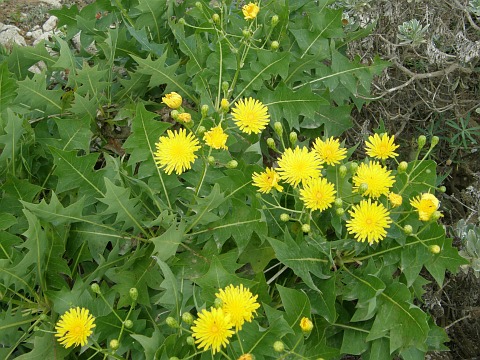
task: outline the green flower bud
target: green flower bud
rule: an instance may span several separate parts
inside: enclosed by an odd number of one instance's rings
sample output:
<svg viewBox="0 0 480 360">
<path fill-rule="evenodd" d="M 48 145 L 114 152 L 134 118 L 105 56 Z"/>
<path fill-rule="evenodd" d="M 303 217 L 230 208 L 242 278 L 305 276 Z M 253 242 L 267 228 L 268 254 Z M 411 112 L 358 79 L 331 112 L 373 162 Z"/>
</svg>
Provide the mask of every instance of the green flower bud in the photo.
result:
<svg viewBox="0 0 480 360">
<path fill-rule="evenodd" d="M 226 165 L 226 167 L 230 169 L 234 169 L 237 168 L 238 164 L 239 163 L 235 160 L 230 160 Z"/>
<path fill-rule="evenodd" d="M 350 165 L 350 170 L 351 174 L 355 174 L 357 170 L 359 165 L 357 164 L 359 163 L 353 162 Z"/>
<path fill-rule="evenodd" d="M 172 357 L 170 357 L 169 360 L 180 360 L 178 357 L 174 356 Z"/>
<path fill-rule="evenodd" d="M 34 326 L 33 329 L 34 332 L 40 331 L 40 327 L 36 326 Z"/>
<path fill-rule="evenodd" d="M 209 109 L 209 106 L 205 104 L 201 106 L 201 111 L 202 117 L 206 117 L 208 113 Z"/>
<path fill-rule="evenodd" d="M 293 132 L 292 131 L 289 135 L 289 139 L 292 146 L 295 145 L 298 139 L 298 137 L 297 133 Z"/>
<path fill-rule="evenodd" d="M 186 312 L 182 314 L 182 321 L 188 325 L 194 324 L 193 323 L 193 315 L 191 313 L 187 312 Z"/>
<path fill-rule="evenodd" d="M 119 348 L 120 344 L 118 340 L 116 339 L 112 339 L 109 344 L 109 347 L 113 350 L 115 350 Z"/>
<path fill-rule="evenodd" d="M 101 290 L 99 285 L 97 284 L 99 283 L 92 283 L 91 286 L 92 293 L 93 292 L 97 294 L 101 294 Z"/>
<path fill-rule="evenodd" d="M 302 226 L 302 230 L 305 234 L 306 233 L 310 232 L 311 228 L 309 224 L 303 224 Z"/>
<path fill-rule="evenodd" d="M 271 26 L 274 27 L 278 24 L 279 20 L 279 17 L 277 15 L 273 15 L 271 19 Z"/>
<path fill-rule="evenodd" d="M 186 24 L 186 21 L 183 17 L 179 19 L 178 22 L 179 24 L 184 25 Z"/>
<path fill-rule="evenodd" d="M 255 195 L 257 199 L 262 199 L 262 194 L 258 192 L 255 194 Z"/>
<path fill-rule="evenodd" d="M 446 187 L 444 186 L 440 186 L 438 189 L 440 192 L 445 193 L 446 191 Z"/>
<path fill-rule="evenodd" d="M 223 302 L 220 298 L 216 298 L 214 301 L 214 307 L 218 309 L 218 308 L 222 308 L 223 306 Z"/>
<path fill-rule="evenodd" d="M 198 127 L 196 133 L 198 136 L 202 136 L 206 131 L 206 128 L 202 125 Z"/>
<path fill-rule="evenodd" d="M 179 326 L 178 322 L 175 318 L 171 317 L 167 317 L 166 319 L 166 323 L 169 327 L 174 328 L 178 328 Z"/>
<path fill-rule="evenodd" d="M 186 338 L 186 341 L 188 345 L 193 346 L 195 345 L 195 341 L 193 337 L 191 336 L 190 336 Z"/>
<path fill-rule="evenodd" d="M 436 221 L 440 219 L 440 218 L 444 216 L 443 215 L 440 211 L 435 211 L 431 216 L 431 220 Z"/>
<path fill-rule="evenodd" d="M 429 247 L 429 251 L 434 254 L 438 254 L 442 251 L 441 250 L 440 246 L 436 245 L 430 245 Z"/>
<path fill-rule="evenodd" d="M 368 189 L 368 185 L 367 183 L 363 183 L 359 186 L 358 191 L 359 193 L 364 194 Z"/>
<path fill-rule="evenodd" d="M 242 34 L 245 39 L 249 39 L 251 36 L 251 32 L 247 29 L 243 29 L 242 32 Z"/>
<path fill-rule="evenodd" d="M 433 136 L 431 140 L 431 148 L 435 147 L 438 143 L 439 141 L 439 137 L 437 136 Z"/>
<path fill-rule="evenodd" d="M 406 235 L 408 235 L 412 234 L 413 230 L 412 226 L 407 224 L 407 225 L 404 226 L 403 230 Z"/>
<path fill-rule="evenodd" d="M 280 353 L 284 351 L 285 349 L 284 343 L 280 341 L 276 341 L 273 345 L 273 347 L 275 351 Z"/>
<path fill-rule="evenodd" d="M 280 220 L 283 222 L 288 222 L 290 219 L 290 215 L 285 213 L 282 213 L 280 216 Z"/>
<path fill-rule="evenodd" d="M 268 147 L 274 150 L 276 149 L 275 140 L 272 138 L 267 138 L 266 142 Z"/>
<path fill-rule="evenodd" d="M 130 329 L 134 326 L 132 325 L 134 325 L 132 320 L 125 320 L 124 323 L 125 328 Z"/>
<path fill-rule="evenodd" d="M 426 136 L 422 135 L 421 134 L 418 138 L 417 142 L 418 144 L 419 149 L 423 148 L 426 142 Z"/>
<path fill-rule="evenodd" d="M 221 101 L 220 105 L 220 109 L 224 112 L 226 113 L 230 110 L 229 103 L 228 99 L 223 98 Z"/>
<path fill-rule="evenodd" d="M 132 288 L 129 290 L 129 294 L 132 300 L 135 301 L 138 299 L 138 290 L 136 288 Z"/>
<path fill-rule="evenodd" d="M 222 84 L 222 89 L 225 93 L 226 92 L 229 90 L 229 83 L 227 81 L 223 81 Z"/>
<path fill-rule="evenodd" d="M 347 172 L 347 167 L 345 165 L 341 165 L 339 168 L 339 175 L 342 179 L 343 178 L 346 176 Z"/>
<path fill-rule="evenodd" d="M 271 50 L 277 50 L 279 47 L 279 42 L 277 41 L 272 41 L 270 45 Z"/>
<path fill-rule="evenodd" d="M 213 19 L 214 23 L 219 24 L 220 22 L 220 16 L 218 14 L 214 13 L 212 16 L 212 21 Z"/>
<path fill-rule="evenodd" d="M 344 209 L 340 207 L 341 208 L 338 208 L 335 210 L 337 215 L 339 216 L 343 216 L 345 212 L 345 210 Z"/>
<path fill-rule="evenodd" d="M 39 317 L 39 320 L 42 321 L 46 321 L 48 320 L 48 316 L 46 314 L 42 313 Z"/>
<path fill-rule="evenodd" d="M 342 207 L 343 205 L 343 200 L 341 198 L 337 198 L 336 200 L 335 198 L 334 205 L 337 207 Z"/>
<path fill-rule="evenodd" d="M 178 110 L 172 110 L 170 114 L 170 115 L 173 119 L 177 121 L 178 117 L 179 113 L 180 114 Z"/>
<path fill-rule="evenodd" d="M 195 3 L 195 5 L 196 7 L 201 10 L 202 8 L 202 3 L 198 1 Z"/>
<path fill-rule="evenodd" d="M 281 122 L 276 122 L 274 123 L 274 127 L 275 133 L 279 136 L 281 136 L 283 132 L 283 127 Z"/>
<path fill-rule="evenodd" d="M 207 160 L 210 165 L 214 165 L 216 161 L 214 157 L 212 156 L 208 156 Z"/>
<path fill-rule="evenodd" d="M 407 170 L 408 166 L 408 163 L 406 161 L 402 161 L 398 166 L 397 170 L 399 174 L 403 173 Z"/>
</svg>

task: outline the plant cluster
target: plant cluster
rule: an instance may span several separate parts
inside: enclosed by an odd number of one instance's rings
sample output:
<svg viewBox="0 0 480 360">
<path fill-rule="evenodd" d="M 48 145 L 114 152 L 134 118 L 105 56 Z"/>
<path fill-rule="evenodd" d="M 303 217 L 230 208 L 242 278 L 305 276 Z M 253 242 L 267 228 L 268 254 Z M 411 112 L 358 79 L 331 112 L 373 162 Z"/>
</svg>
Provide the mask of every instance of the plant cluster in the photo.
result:
<svg viewBox="0 0 480 360">
<path fill-rule="evenodd" d="M 400 148 L 395 139 L 382 130 L 350 148 L 340 138 L 352 126 L 350 112 L 365 105 L 373 77 L 389 64 L 378 59 L 368 65 L 344 55 L 347 43 L 367 33 L 342 27 L 342 11 L 329 0 L 240 4 L 236 1 L 99 0 L 79 11 L 76 6 L 55 11 L 64 34 L 33 48 L 14 47 L 0 52 L 0 96 L 1 162 L 0 271 L 1 301 L 0 354 L 3 358 L 128 359 L 268 359 L 309 358 L 338 359 L 344 354 L 361 354 L 363 359 L 422 359 L 428 350 L 445 350 L 446 335 L 419 306 L 427 280 L 420 274 L 424 267 L 440 285 L 447 270 L 455 271 L 466 262 L 455 250 L 438 221 L 442 215 L 435 192 L 442 189 L 436 175 L 436 163 L 428 159 L 439 139 L 419 137 L 413 161 L 399 161 Z M 82 47 L 76 51 L 71 42 L 77 35 Z"/>
</svg>

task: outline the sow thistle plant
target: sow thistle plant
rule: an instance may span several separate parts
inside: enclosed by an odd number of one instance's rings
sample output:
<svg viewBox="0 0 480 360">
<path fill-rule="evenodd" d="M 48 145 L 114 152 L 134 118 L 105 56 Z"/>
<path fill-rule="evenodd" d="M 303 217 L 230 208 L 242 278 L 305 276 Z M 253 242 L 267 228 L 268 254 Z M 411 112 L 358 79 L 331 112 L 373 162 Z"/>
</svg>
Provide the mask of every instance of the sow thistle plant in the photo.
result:
<svg viewBox="0 0 480 360">
<path fill-rule="evenodd" d="M 435 162 L 429 159 L 438 139 L 418 138 L 414 160 L 403 158 L 402 142 L 382 130 L 351 148 L 342 134 L 353 126 L 350 116 L 353 107 L 361 108 L 370 94 L 371 80 L 389 64 L 375 57 L 368 66 L 344 55 L 348 41 L 365 36 L 369 29 L 353 31 L 342 24 L 342 11 L 329 0 L 277 2 L 122 0 L 99 0 L 79 10 L 76 6 L 52 11 L 59 19 L 62 35 L 32 48 L 13 47 L 10 53 L 0 51 L 0 281 L 2 292 L 0 322 L 0 357 L 7 359 L 53 358 L 76 359 L 338 359 L 349 353 L 367 359 L 423 359 L 429 350 L 446 350 L 447 335 L 422 309 L 422 295 L 429 280 L 442 284 L 446 273 L 467 262 L 457 254 L 441 225 L 440 185 Z M 70 40 L 80 31 L 80 43 L 91 52 L 70 48 Z M 29 69 L 41 60 L 43 71 L 35 75 Z"/>
</svg>

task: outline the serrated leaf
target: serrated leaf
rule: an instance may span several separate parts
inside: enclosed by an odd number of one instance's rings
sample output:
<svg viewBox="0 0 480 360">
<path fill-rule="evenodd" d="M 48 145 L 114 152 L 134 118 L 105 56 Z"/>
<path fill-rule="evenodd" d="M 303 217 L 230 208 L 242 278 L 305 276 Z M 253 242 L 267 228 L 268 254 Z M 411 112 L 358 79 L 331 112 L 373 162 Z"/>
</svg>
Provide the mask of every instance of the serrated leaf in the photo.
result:
<svg viewBox="0 0 480 360">
<path fill-rule="evenodd" d="M 42 336 L 36 335 L 33 340 L 32 351 L 19 356 L 14 358 L 18 360 L 37 360 L 54 359 L 59 360 L 63 359 L 68 356 L 69 350 L 66 349 L 58 342 L 53 333 L 44 332 Z"/>
<path fill-rule="evenodd" d="M 99 105 L 99 101 L 96 97 L 92 97 L 88 94 L 83 96 L 75 92 L 74 94 L 74 98 L 73 102 L 68 110 L 72 113 L 80 117 L 85 118 L 85 114 L 90 120 L 96 119 L 97 110 Z"/>
<path fill-rule="evenodd" d="M 21 159 L 19 153 L 21 146 L 20 140 L 25 130 L 23 126 L 23 119 L 19 118 L 11 109 L 8 109 L 6 119 L 5 134 L 0 135 L 0 146 L 1 150 L 0 157 L 0 163 L 3 163 L 4 169 L 8 171 L 9 170 L 12 175 L 15 175 L 15 171 L 17 164 Z"/>
<path fill-rule="evenodd" d="M 187 233 L 198 225 L 205 225 L 217 220 L 220 217 L 212 211 L 225 201 L 224 193 L 220 193 L 220 186 L 217 184 L 215 184 L 212 189 L 211 193 L 207 196 L 203 198 L 198 198 L 195 204 L 191 205 L 191 209 L 195 214 L 187 220 L 188 226 L 186 231 Z"/>
<path fill-rule="evenodd" d="M 140 13 L 140 16 L 137 17 L 135 21 L 135 26 L 144 29 L 148 28 L 151 33 L 150 37 L 155 38 L 155 43 L 162 43 L 161 29 L 163 29 L 165 25 L 162 17 L 165 12 L 167 3 L 163 0 L 138 0 L 138 4 L 136 7 Z"/>
<path fill-rule="evenodd" d="M 63 109 L 62 102 L 62 95 L 65 93 L 61 90 L 48 90 L 46 84 L 46 76 L 43 74 L 34 74 L 32 78 L 26 78 L 25 80 L 17 82 L 19 86 L 18 90 L 18 94 L 14 102 L 18 104 L 23 104 L 30 108 L 32 111 L 39 112 L 43 116 L 62 113 Z"/>
<path fill-rule="evenodd" d="M 0 63 L 0 115 L 7 109 L 7 105 L 11 102 L 16 95 L 17 87 L 16 81 L 12 78 L 12 74 L 10 73 L 6 62 Z"/>
<path fill-rule="evenodd" d="M 52 66 L 52 68 L 60 69 L 64 70 L 68 69 L 70 74 L 75 74 L 76 70 L 80 64 L 75 58 L 72 51 L 69 46 L 67 42 L 58 36 L 55 36 L 55 39 L 58 43 L 60 47 L 59 56 L 55 63 Z M 69 76 L 68 79 L 67 85 L 73 87 L 77 87 L 75 76 Z"/>
<path fill-rule="evenodd" d="M 164 261 L 168 260 L 171 256 L 175 255 L 179 245 L 182 241 L 184 237 L 185 225 L 182 221 L 180 224 L 174 223 L 161 235 L 157 237 L 149 239 L 154 244 L 155 248 L 152 255 L 156 255 L 158 259 Z"/>
<path fill-rule="evenodd" d="M 44 41 L 40 41 L 35 47 L 14 45 L 13 49 L 7 59 L 8 67 L 11 73 L 15 74 L 16 79 L 19 80 L 25 79 L 30 74 L 29 68 L 40 61 L 43 61 L 47 66 L 51 66 L 55 61 L 47 50 Z"/>
<path fill-rule="evenodd" d="M 276 287 L 280 295 L 282 305 L 285 310 L 286 314 L 285 318 L 292 329 L 296 330 L 300 330 L 300 320 L 304 317 L 311 318 L 310 302 L 308 297 L 302 292 L 298 290 L 289 288 L 283 287 L 277 284 Z"/>
<path fill-rule="evenodd" d="M 58 18 L 57 27 L 59 29 L 65 26 L 66 32 L 65 36 L 66 40 L 70 40 L 78 31 L 76 26 L 77 22 L 76 18 L 79 13 L 79 10 L 76 4 L 69 7 L 64 5 L 61 9 L 53 9 L 49 10 L 50 13 Z"/>
<path fill-rule="evenodd" d="M 157 350 L 159 349 L 164 342 L 164 337 L 158 328 L 159 327 L 155 327 L 151 337 L 139 334 L 130 334 L 131 337 L 140 343 L 144 351 L 145 357 L 147 359 L 155 359 Z"/>
<path fill-rule="evenodd" d="M 318 283 L 319 292 L 312 290 L 306 291 L 311 303 L 312 311 L 320 315 L 326 319 L 330 323 L 334 323 L 337 317 L 336 304 L 336 276 L 332 276 L 331 278 L 323 280 Z"/>
<path fill-rule="evenodd" d="M 59 148 L 61 146 L 62 150 L 83 150 L 88 153 L 90 146 L 90 142 L 93 134 L 90 129 L 90 122 L 91 118 L 87 116 L 85 117 L 71 118 L 56 118 L 54 119 L 57 126 L 62 141 L 58 144 Z"/>
<path fill-rule="evenodd" d="M 80 95 L 84 96 L 88 94 L 95 98 L 100 98 L 100 96 L 105 89 L 111 85 L 108 79 L 109 70 L 107 69 L 100 70 L 98 64 L 93 66 L 89 66 L 87 62 L 84 62 L 82 69 L 78 70 L 75 76 L 71 75 L 74 79 L 78 86 L 75 92 Z"/>
<path fill-rule="evenodd" d="M 160 297 L 159 302 L 165 307 L 171 310 L 178 321 L 179 319 L 182 301 L 182 292 L 178 290 L 180 287 L 177 279 L 173 273 L 168 265 L 160 259 L 155 259 L 160 267 L 164 277 L 164 281 L 159 286 L 164 289 L 164 294 Z"/>
<path fill-rule="evenodd" d="M 180 23 L 169 22 L 170 27 L 175 37 L 179 44 L 180 49 L 189 59 L 186 65 L 186 71 L 188 75 L 193 77 L 196 74 L 202 71 L 205 66 L 206 59 L 208 54 L 208 47 L 205 43 L 200 34 L 196 33 L 187 37 L 185 35 L 184 27 Z"/>
<path fill-rule="evenodd" d="M 4 196 L 0 198 L 0 208 L 8 209 L 9 213 L 21 216 L 23 207 L 21 201 L 31 202 L 34 198 L 42 189 L 42 187 L 31 183 L 30 181 L 24 179 L 20 179 L 10 175 L 8 175 L 6 180 L 1 187 Z"/>
</svg>

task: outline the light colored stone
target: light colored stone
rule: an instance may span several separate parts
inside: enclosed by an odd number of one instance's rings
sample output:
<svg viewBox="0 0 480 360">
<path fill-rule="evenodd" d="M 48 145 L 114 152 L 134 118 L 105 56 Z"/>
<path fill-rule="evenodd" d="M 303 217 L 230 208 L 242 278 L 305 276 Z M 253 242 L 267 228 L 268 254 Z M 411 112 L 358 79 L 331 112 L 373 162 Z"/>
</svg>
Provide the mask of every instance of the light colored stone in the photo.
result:
<svg viewBox="0 0 480 360">
<path fill-rule="evenodd" d="M 50 18 L 44 23 L 42 27 L 45 32 L 49 32 L 54 30 L 55 29 L 57 25 L 58 19 L 56 16 L 50 16 Z"/>
<path fill-rule="evenodd" d="M 32 37 L 32 35 L 33 35 L 31 31 L 29 31 L 24 35 L 27 37 Z"/>
<path fill-rule="evenodd" d="M 60 8 L 62 6 L 61 1 L 57 0 L 41 0 L 41 2 L 50 5 L 52 7 L 56 8 Z"/>
<path fill-rule="evenodd" d="M 17 44 L 19 45 L 26 46 L 26 43 L 24 38 L 19 33 L 20 29 L 18 27 L 11 25 L 6 25 L 2 23 L 0 23 L 0 44 L 7 45 Z"/>
</svg>

